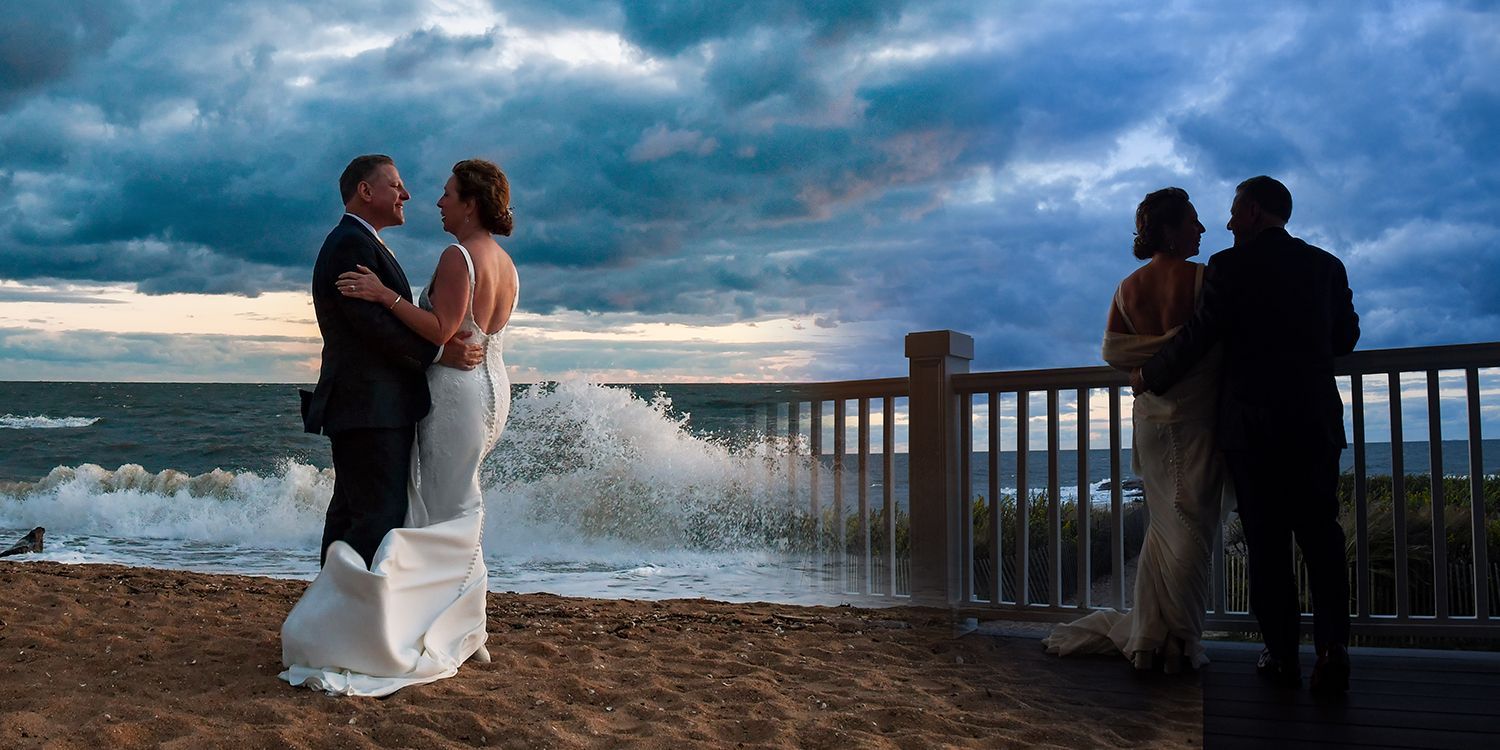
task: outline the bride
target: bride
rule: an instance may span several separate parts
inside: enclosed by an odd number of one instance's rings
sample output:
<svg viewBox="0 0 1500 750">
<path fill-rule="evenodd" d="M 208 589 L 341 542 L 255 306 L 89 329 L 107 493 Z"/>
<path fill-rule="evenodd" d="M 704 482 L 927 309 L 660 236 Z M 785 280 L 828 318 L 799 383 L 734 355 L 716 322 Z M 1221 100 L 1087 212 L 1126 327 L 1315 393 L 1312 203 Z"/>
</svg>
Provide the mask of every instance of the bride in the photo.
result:
<svg viewBox="0 0 1500 750">
<path fill-rule="evenodd" d="M 1208 662 L 1200 641 L 1210 588 L 1209 556 L 1218 531 L 1225 473 L 1214 435 L 1221 351 L 1215 348 L 1166 397 L 1137 391 L 1133 409 L 1133 470 L 1142 480 L 1150 519 L 1139 557 L 1132 611 L 1099 610 L 1071 623 L 1059 625 L 1042 641 L 1050 654 L 1120 653 L 1145 671 L 1159 660 L 1164 671 L 1178 672 L 1184 659 L 1195 669 Z M 1128 372 L 1148 360 L 1193 314 L 1202 285 L 1204 266 L 1186 260 L 1197 254 L 1204 229 L 1184 189 L 1170 187 L 1148 194 L 1137 209 L 1134 255 L 1151 261 L 1127 277 L 1118 287 L 1109 314 L 1102 355 L 1110 365 Z"/>
<path fill-rule="evenodd" d="M 516 307 L 520 282 L 513 261 L 492 236 L 510 235 L 513 223 L 507 177 L 492 163 L 475 159 L 456 163 L 438 202 L 444 229 L 458 240 L 444 251 L 417 305 L 406 302 L 363 266 L 341 275 L 336 285 L 344 295 L 383 304 L 413 331 L 438 345 L 464 333 L 485 349 L 484 361 L 475 369 L 427 368 L 432 410 L 419 424 L 413 453 L 405 527 L 388 532 L 367 568 L 359 554 L 341 540 L 330 545 L 323 568 L 287 617 L 282 629 L 283 677 L 291 684 L 343 695 L 383 696 L 407 686 L 450 677 L 470 657 L 486 662 L 486 570 L 482 559 L 483 499 L 479 482 L 479 464 L 497 441 L 509 413 L 510 389 L 502 357 L 504 329 Z"/>
</svg>

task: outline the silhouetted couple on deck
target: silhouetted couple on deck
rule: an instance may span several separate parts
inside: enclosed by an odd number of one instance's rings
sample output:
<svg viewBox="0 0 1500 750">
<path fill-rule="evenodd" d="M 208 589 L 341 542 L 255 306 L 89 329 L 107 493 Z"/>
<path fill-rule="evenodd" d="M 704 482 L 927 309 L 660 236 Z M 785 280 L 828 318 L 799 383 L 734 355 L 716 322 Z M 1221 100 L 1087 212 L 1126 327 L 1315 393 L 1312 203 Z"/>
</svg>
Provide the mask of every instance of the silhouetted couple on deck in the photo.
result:
<svg viewBox="0 0 1500 750">
<path fill-rule="evenodd" d="M 1334 379 L 1333 358 L 1351 352 L 1360 335 L 1344 265 L 1334 256 L 1287 233 L 1293 200 L 1285 185 L 1261 175 L 1238 185 L 1227 225 L 1235 245 L 1214 255 L 1206 266 L 1191 262 L 1204 230 L 1185 190 L 1168 188 L 1148 194 L 1136 210 L 1135 256 L 1149 262 L 1120 283 L 1110 308 L 1103 358 L 1128 373 L 1135 391 L 1133 469 L 1143 482 L 1150 520 L 1139 559 L 1132 611 L 1103 610 L 1055 629 L 1043 642 L 1053 654 L 1122 652 L 1138 669 L 1196 667 L 1208 662 L 1200 640 L 1210 591 L 1209 559 L 1219 533 L 1221 508 L 1237 509 L 1249 553 L 1250 602 L 1265 643 L 1256 671 L 1277 686 L 1299 686 L 1300 611 L 1292 551 L 1294 538 L 1308 567 L 1314 611 L 1316 660 L 1310 687 L 1322 693 L 1348 690 L 1349 595 L 1344 533 L 1338 517 L 1339 455 L 1346 446 L 1342 401 Z"/>
</svg>

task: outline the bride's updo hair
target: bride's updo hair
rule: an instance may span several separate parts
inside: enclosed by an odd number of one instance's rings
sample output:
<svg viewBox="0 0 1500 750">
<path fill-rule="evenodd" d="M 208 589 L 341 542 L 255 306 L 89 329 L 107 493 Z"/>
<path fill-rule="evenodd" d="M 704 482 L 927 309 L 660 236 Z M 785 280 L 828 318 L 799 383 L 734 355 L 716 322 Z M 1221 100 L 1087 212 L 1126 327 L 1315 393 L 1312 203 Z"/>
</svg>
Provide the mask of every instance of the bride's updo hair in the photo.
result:
<svg viewBox="0 0 1500 750">
<path fill-rule="evenodd" d="M 1135 218 L 1136 231 L 1133 246 L 1133 254 L 1138 259 L 1145 260 L 1151 258 L 1155 253 L 1168 250 L 1166 233 L 1183 221 L 1190 203 L 1188 193 L 1181 188 L 1169 187 L 1147 194 L 1137 208 Z"/>
<path fill-rule="evenodd" d="M 514 218 L 510 206 L 510 188 L 505 174 L 493 163 L 482 159 L 467 159 L 454 165 L 452 172 L 457 181 L 458 195 L 461 200 L 474 202 L 476 206 L 476 218 L 487 231 L 504 236 L 510 236 L 513 230 Z"/>
</svg>

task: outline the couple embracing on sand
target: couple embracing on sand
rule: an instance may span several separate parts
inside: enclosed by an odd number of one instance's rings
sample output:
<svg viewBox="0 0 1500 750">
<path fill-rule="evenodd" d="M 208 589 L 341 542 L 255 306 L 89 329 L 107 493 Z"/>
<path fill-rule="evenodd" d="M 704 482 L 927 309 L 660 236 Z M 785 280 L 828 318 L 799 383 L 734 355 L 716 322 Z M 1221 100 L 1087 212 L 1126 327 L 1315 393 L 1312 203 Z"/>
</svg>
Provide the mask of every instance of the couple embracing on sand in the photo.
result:
<svg viewBox="0 0 1500 750">
<path fill-rule="evenodd" d="M 510 407 L 510 386 L 502 358 L 504 331 L 519 298 L 517 267 L 493 236 L 510 236 L 513 226 L 508 179 L 495 164 L 474 158 L 456 163 L 437 203 L 444 230 L 453 236 L 419 300 L 413 301 L 408 279 L 379 231 L 404 224 L 404 203 L 411 198 L 392 159 L 384 154 L 355 157 L 338 181 L 346 213 L 324 241 L 313 271 L 312 298 L 324 344 L 319 381 L 313 393 L 302 392 L 304 429 L 329 436 L 336 479 L 322 534 L 322 569 L 289 614 L 282 628 L 283 678 L 292 684 L 344 695 L 382 696 L 408 686 L 450 677 L 470 658 L 486 661 L 486 570 L 482 558 L 483 506 L 478 467 L 503 431 Z"/>
<path fill-rule="evenodd" d="M 1131 612 L 1102 610 L 1057 628 L 1042 642 L 1052 654 L 1121 652 L 1139 669 L 1197 667 L 1207 662 L 1201 636 L 1210 589 L 1209 557 L 1219 531 L 1222 506 L 1238 510 L 1249 552 L 1250 603 L 1265 643 L 1256 670 L 1278 686 L 1300 686 L 1300 612 L 1291 553 L 1294 537 L 1308 568 L 1314 609 L 1316 661 L 1310 687 L 1319 693 L 1348 690 L 1349 595 L 1344 533 L 1338 519 L 1337 485 L 1340 453 L 1346 446 L 1342 401 L 1334 379 L 1333 359 L 1352 351 L 1360 332 L 1345 269 L 1336 257 L 1287 233 L 1293 199 L 1284 184 L 1260 175 L 1238 185 L 1227 225 L 1235 245 L 1213 256 L 1206 267 L 1192 262 L 1204 230 L 1185 190 L 1170 187 L 1148 194 L 1136 210 L 1135 256 L 1149 262 L 1120 283 L 1110 309 L 1102 356 L 1113 366 L 1129 373 L 1135 390 L 1133 468 L 1143 482 L 1150 519 L 1139 560 Z"/>
<path fill-rule="evenodd" d="M 1299 685 L 1299 612 L 1291 552 L 1294 537 L 1309 568 L 1315 612 L 1314 690 L 1348 690 L 1348 582 L 1336 493 L 1339 456 L 1346 444 L 1332 360 L 1352 350 L 1360 334 L 1345 269 L 1335 257 L 1286 233 L 1293 201 L 1284 185 L 1264 175 L 1239 184 L 1227 223 L 1236 243 L 1203 266 L 1193 263 L 1204 229 L 1185 191 L 1171 187 L 1147 195 L 1136 211 L 1135 256 L 1150 262 L 1120 283 L 1110 310 L 1103 358 L 1130 374 L 1135 391 L 1133 468 L 1143 481 L 1150 514 L 1130 613 L 1103 610 L 1055 629 L 1043 642 L 1053 654 L 1121 652 L 1140 669 L 1198 667 L 1207 662 L 1201 636 L 1210 587 L 1208 568 L 1225 498 L 1238 507 L 1250 553 L 1251 605 L 1266 643 L 1257 670 L 1276 685 Z M 282 630 L 284 680 L 334 694 L 376 696 L 450 676 L 469 658 L 487 660 L 480 462 L 497 441 L 509 411 L 509 383 L 502 359 L 503 331 L 517 304 L 519 282 L 514 263 L 493 238 L 513 229 L 508 181 L 495 165 L 478 159 L 456 163 L 438 202 L 444 229 L 453 236 L 420 300 L 413 302 L 406 276 L 378 232 L 404 223 L 403 205 L 410 197 L 391 158 L 374 154 L 354 159 L 338 181 L 347 213 L 325 241 L 315 266 L 312 293 L 324 345 L 319 383 L 303 400 L 305 429 L 330 436 L 336 478 L 323 536 L 321 571 L 288 616 Z"/>
</svg>

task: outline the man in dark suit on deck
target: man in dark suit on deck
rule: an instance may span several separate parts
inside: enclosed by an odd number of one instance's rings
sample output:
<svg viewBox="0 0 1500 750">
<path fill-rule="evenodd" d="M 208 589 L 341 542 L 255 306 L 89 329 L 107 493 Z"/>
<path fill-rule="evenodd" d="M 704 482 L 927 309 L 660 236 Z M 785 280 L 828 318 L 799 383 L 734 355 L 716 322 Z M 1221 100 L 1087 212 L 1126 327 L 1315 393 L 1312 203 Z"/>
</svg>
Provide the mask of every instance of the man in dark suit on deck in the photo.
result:
<svg viewBox="0 0 1500 750">
<path fill-rule="evenodd" d="M 425 369 L 434 364 L 472 370 L 482 355 L 481 347 L 452 342 L 440 349 L 410 330 L 382 305 L 342 295 L 336 287 L 338 275 L 362 265 L 370 269 L 401 299 L 411 300 L 411 289 L 402 268 L 378 234 L 381 229 L 404 224 L 404 203 L 410 197 L 390 156 L 367 155 L 354 158 L 338 180 L 347 213 L 326 238 L 313 269 L 312 295 L 316 316 L 324 342 L 319 380 L 313 393 L 301 392 L 305 431 L 329 435 L 336 483 L 326 516 L 319 561 L 323 561 L 333 540 L 344 540 L 369 563 L 385 534 L 405 521 L 410 458 L 416 423 L 428 413 L 430 405 Z"/>
<path fill-rule="evenodd" d="M 1164 393 L 1217 342 L 1224 342 L 1225 354 L 1217 433 L 1232 478 L 1248 547 L 1251 607 L 1260 624 L 1265 646 L 1258 664 L 1258 672 L 1279 685 L 1300 685 L 1298 658 L 1300 611 L 1293 568 L 1292 543 L 1294 536 L 1308 566 L 1314 609 L 1317 661 L 1312 678 L 1313 690 L 1333 692 L 1348 690 L 1349 595 L 1344 533 L 1338 519 L 1337 485 L 1340 453 L 1346 446 L 1341 398 L 1334 379 L 1333 358 L 1351 353 L 1360 333 L 1344 266 L 1335 256 L 1289 235 L 1284 228 L 1293 208 L 1290 193 L 1279 181 L 1260 175 L 1238 185 L 1227 227 L 1234 235 L 1234 247 L 1215 254 L 1208 264 L 1200 306 L 1182 331 L 1131 377 L 1133 386 L 1155 393 Z"/>
</svg>

